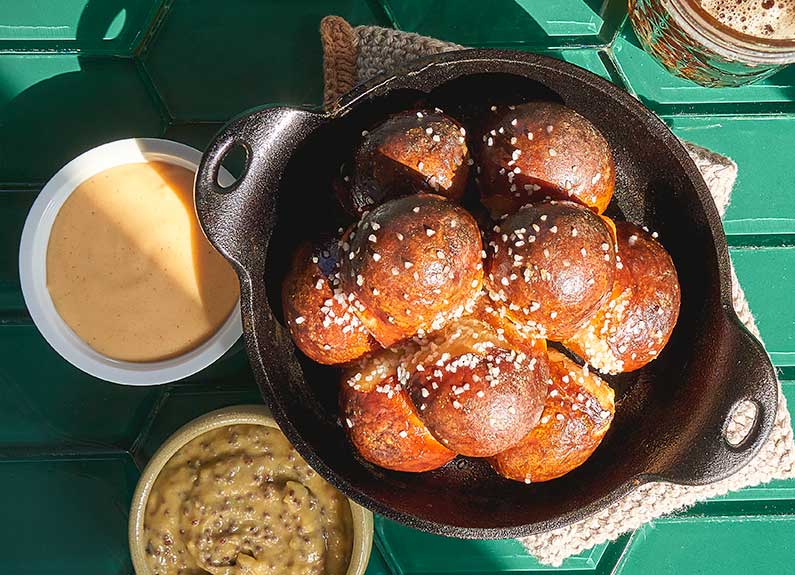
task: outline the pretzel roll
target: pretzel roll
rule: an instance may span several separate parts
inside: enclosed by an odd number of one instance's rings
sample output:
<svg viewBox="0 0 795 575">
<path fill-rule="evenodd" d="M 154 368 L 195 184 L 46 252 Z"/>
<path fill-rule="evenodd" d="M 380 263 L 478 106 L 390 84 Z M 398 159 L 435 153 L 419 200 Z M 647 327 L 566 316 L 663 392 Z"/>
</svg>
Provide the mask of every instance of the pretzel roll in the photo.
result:
<svg viewBox="0 0 795 575">
<path fill-rule="evenodd" d="M 294 254 L 291 267 L 282 285 L 282 301 L 285 319 L 295 344 L 310 358 L 321 364 L 335 364 L 348 362 L 380 347 L 350 308 L 346 298 L 339 289 L 339 241 L 334 238 L 313 243 L 304 242 Z"/>
<path fill-rule="evenodd" d="M 525 206 L 495 227 L 488 246 L 485 266 L 487 277 L 486 282 L 490 298 L 508 307 L 507 313 L 511 318 L 536 330 L 540 336 L 557 341 L 568 339 L 593 316 L 610 295 L 615 272 L 615 254 L 613 241 L 608 225 L 597 215 L 576 203 L 551 201 Z"/>
<path fill-rule="evenodd" d="M 670 256 L 654 237 L 636 225 L 626 222 L 616 222 L 618 254 L 615 283 L 610 298 L 590 321 L 567 341 L 566 345 L 603 373 L 616 373 L 636 370 L 655 359 L 667 343 L 677 321 L 680 307 L 680 289 L 676 269 Z"/>
<path fill-rule="evenodd" d="M 466 141 L 466 130 L 458 122 L 437 110 L 413 110 L 397 113 L 368 132 L 364 131 L 361 143 L 355 153 L 353 167 L 342 169 L 342 180 L 337 182 L 336 191 L 342 205 L 353 214 L 360 215 L 390 199 L 418 192 L 435 193 L 457 201 L 464 193 L 471 161 Z"/>
<path fill-rule="evenodd" d="M 481 139 L 477 163 L 480 169 L 479 181 L 482 201 L 487 205 L 495 218 L 514 211 L 525 204 L 546 199 L 573 200 L 602 214 L 610 202 L 615 182 L 615 165 L 609 145 L 601 133 L 586 119 L 570 108 L 551 102 L 532 102 L 499 109 Z"/>
<path fill-rule="evenodd" d="M 488 324 L 473 318 L 464 318 L 450 325 L 424 343 L 407 368 L 409 394 L 420 418 L 443 445 L 460 454 L 477 457 L 494 455 L 516 443 L 533 428 L 540 416 L 546 395 L 547 363 L 545 346 L 539 344 L 537 348 L 518 351 L 506 343 Z"/>
<path fill-rule="evenodd" d="M 586 371 L 558 352 L 549 350 L 549 367 L 551 383 L 542 415 L 538 425 L 516 445 L 496 455 L 490 461 L 495 470 L 506 478 L 527 483 L 546 481 L 562 476 L 584 463 L 596 449 L 610 426 L 615 411 L 613 390 L 594 373 Z"/>
<path fill-rule="evenodd" d="M 391 347 L 397 342 L 441 328 L 450 319 L 460 316 L 472 306 L 482 284 L 481 237 L 476 223 L 466 210 L 436 195 L 418 194 L 389 201 L 367 213 L 344 240 L 341 273 L 342 288 L 352 303 L 358 317 L 375 339 L 385 347 Z"/>
<path fill-rule="evenodd" d="M 456 454 L 439 443 L 430 433 L 418 417 L 405 389 L 399 384 L 397 376 L 401 353 L 389 350 L 384 350 L 364 360 L 344 374 L 339 397 L 341 416 L 350 441 L 364 459 L 378 466 L 398 471 L 419 472 L 435 469 L 452 460 Z"/>
</svg>

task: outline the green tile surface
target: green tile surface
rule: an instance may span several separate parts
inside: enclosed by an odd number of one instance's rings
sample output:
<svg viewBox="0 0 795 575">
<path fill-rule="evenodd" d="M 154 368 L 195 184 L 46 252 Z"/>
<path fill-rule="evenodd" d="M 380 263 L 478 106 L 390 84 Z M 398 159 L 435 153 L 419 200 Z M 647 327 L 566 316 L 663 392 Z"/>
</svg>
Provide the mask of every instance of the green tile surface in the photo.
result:
<svg viewBox="0 0 795 575">
<path fill-rule="evenodd" d="M 44 182 L 64 164 L 79 153 L 106 142 L 133 136 L 156 136 L 162 131 L 164 123 L 134 62 L 129 59 L 80 56 L 73 54 L 1 54 L 0 62 L 0 182 Z"/>
<path fill-rule="evenodd" d="M 262 399 L 255 384 L 232 391 L 222 384 L 213 384 L 208 382 L 199 387 L 194 386 L 170 389 L 160 401 L 150 420 L 141 429 L 141 433 L 132 449 L 136 462 L 144 465 L 165 439 L 191 420 L 207 412 L 233 405 L 250 404 L 262 404 Z"/>
<path fill-rule="evenodd" d="M 126 541 L 127 508 L 139 469 L 168 434 L 199 414 L 230 404 L 261 402 L 241 341 L 210 368 L 179 383 L 141 390 L 105 383 L 79 372 L 53 352 L 31 324 L 18 288 L 17 251 L 24 218 L 41 185 L 70 158 L 100 143 L 132 136 L 164 136 L 202 149 L 226 120 L 250 106 L 262 104 L 318 104 L 321 96 L 321 51 L 316 29 L 322 15 L 340 14 L 355 24 L 377 23 L 470 45 L 537 51 L 572 62 L 621 85 L 659 113 L 679 136 L 731 156 L 741 168 L 725 222 L 731 255 L 773 360 L 787 380 L 782 384 L 792 414 L 795 403 L 795 310 L 790 302 L 795 268 L 795 66 L 780 72 L 758 86 L 711 91 L 672 77 L 642 51 L 626 21 L 626 0 L 496 0 L 489 2 L 402 0 L 37 0 L 0 0 L 0 491 L 15 494 L 3 502 L 0 538 L 21 543 L 0 548 L 0 573 L 131 573 Z M 534 572 L 658 575 L 669 573 L 792 573 L 795 481 L 778 481 L 724 496 L 568 559 L 558 570 L 538 564 L 516 541 L 460 541 L 424 534 L 378 517 L 376 546 L 367 575 L 469 575 Z"/>
<path fill-rule="evenodd" d="M 367 569 L 367 575 L 391 575 L 391 572 L 378 547 L 374 545 Z"/>
<path fill-rule="evenodd" d="M 619 79 L 611 73 L 605 63 L 609 61 L 606 51 L 602 50 L 584 49 L 566 49 L 564 50 L 554 50 L 546 51 L 534 50 L 566 61 L 586 69 L 608 80 L 615 81 Z"/>
<path fill-rule="evenodd" d="M 757 323 L 768 351 L 777 367 L 795 368 L 795 308 L 792 304 L 793 287 L 795 280 L 795 249 L 788 247 L 779 248 L 734 248 L 730 252 L 740 281 L 752 310 L 754 310 Z"/>
<path fill-rule="evenodd" d="M 23 1 L 5 0 L 2 4 L 2 20 L 0 27 L 0 50 L 79 50 L 86 53 L 121 55 L 131 54 L 149 26 L 149 21 L 162 4 L 161 0 L 29 0 Z"/>
<path fill-rule="evenodd" d="M 0 539 L 3 543 L 0 564 L 3 573 L 22 575 L 84 575 L 88 574 L 119 575 L 131 573 L 131 562 L 127 549 L 127 522 L 132 494 L 139 474 L 128 455 L 122 453 L 96 458 L 4 461 L 0 466 L 0 479 L 3 491 L 3 519 L 0 523 Z"/>
<path fill-rule="evenodd" d="M 37 191 L 33 190 L 0 190 L 0 212 L 4 220 L 4 225 L 0 226 L 0 321 L 12 319 L 27 315 L 21 295 L 18 268 L 18 255 L 19 243 L 25 218 L 35 198 Z"/>
<path fill-rule="evenodd" d="M 395 572 L 409 574 L 429 574 L 446 573 L 481 574 L 485 575 L 507 571 L 532 572 L 549 570 L 526 552 L 517 540 L 491 541 L 467 541 L 437 536 L 417 531 L 380 517 L 376 519 L 376 529 L 382 553 L 387 563 Z M 568 559 L 562 564 L 562 569 L 580 572 L 594 571 L 610 546 L 602 544 Z"/>
<path fill-rule="evenodd" d="M 677 116 L 665 118 L 678 136 L 731 157 L 740 167 L 731 202 L 724 219 L 724 226 L 731 242 L 736 245 L 765 245 L 780 243 L 792 245 L 795 232 L 795 173 L 793 168 L 795 133 L 795 115 L 772 114 L 743 116 Z"/>
<path fill-rule="evenodd" d="M 379 24 L 378 12 L 373 10 L 373 3 L 366 0 L 303 0 L 299 2 L 229 2 L 221 5 L 215 0 L 174 0 L 166 14 L 156 37 L 146 51 L 145 65 L 172 118 L 182 120 L 223 121 L 245 109 L 267 102 L 278 103 L 300 102 L 318 104 L 322 99 L 321 47 L 317 33 L 318 22 L 326 14 L 338 14 L 345 17 L 353 24 Z M 201 42 L 185 41 L 189 38 L 201 38 Z M 234 22 L 234 32 L 230 34 L 230 21 Z"/>
<path fill-rule="evenodd" d="M 795 570 L 790 563 L 792 556 L 792 534 L 795 527 L 795 515 L 783 515 L 772 517 L 746 517 L 739 521 L 736 517 L 678 518 L 657 521 L 636 531 L 616 570 L 616 574 L 639 573 L 652 573 L 660 575 L 678 575 L 685 573 L 704 575 L 722 575 L 727 573 L 794 574 Z"/>
<path fill-rule="evenodd" d="M 403 30 L 436 37 L 469 46 L 495 47 L 514 46 L 573 46 L 587 44 L 600 45 L 609 42 L 626 14 L 624 3 L 620 0 L 574 0 L 563 2 L 542 2 L 534 0 L 494 0 L 490 2 L 463 2 L 456 0 L 442 0 L 431 2 L 423 0 L 385 0 L 384 5 L 396 28 Z"/>
<path fill-rule="evenodd" d="M 87 375 L 67 363 L 47 344 L 32 324 L 0 325 L 0 433 L 0 470 L 3 457 L 19 457 L 27 453 L 38 456 L 46 453 L 91 451 L 123 450 L 129 448 L 155 405 L 162 388 L 121 386 L 107 383 Z"/>
</svg>

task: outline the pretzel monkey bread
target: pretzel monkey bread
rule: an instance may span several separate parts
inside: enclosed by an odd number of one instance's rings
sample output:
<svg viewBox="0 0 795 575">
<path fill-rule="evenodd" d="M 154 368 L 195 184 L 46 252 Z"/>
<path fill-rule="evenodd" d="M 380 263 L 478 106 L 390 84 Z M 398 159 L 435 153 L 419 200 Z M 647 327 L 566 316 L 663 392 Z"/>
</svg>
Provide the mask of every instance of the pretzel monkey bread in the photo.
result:
<svg viewBox="0 0 795 575">
<path fill-rule="evenodd" d="M 442 467 L 458 456 L 485 458 L 499 475 L 517 482 L 551 481 L 584 464 L 607 435 L 615 413 L 614 389 L 596 373 L 614 374 L 639 369 L 661 354 L 677 323 L 681 296 L 675 264 L 655 235 L 636 225 L 604 216 L 615 186 L 615 166 L 608 140 L 584 116 L 556 102 L 529 102 L 485 110 L 485 129 L 470 135 L 465 123 L 438 110 L 421 108 L 397 113 L 363 131 L 357 146 L 331 187 L 354 220 L 343 234 L 300 245 L 281 289 L 285 320 L 297 348 L 317 363 L 340 366 L 339 419 L 358 455 L 369 464 L 400 472 L 426 472 Z M 582 364 L 546 344 L 549 339 L 582 357 Z"/>
</svg>

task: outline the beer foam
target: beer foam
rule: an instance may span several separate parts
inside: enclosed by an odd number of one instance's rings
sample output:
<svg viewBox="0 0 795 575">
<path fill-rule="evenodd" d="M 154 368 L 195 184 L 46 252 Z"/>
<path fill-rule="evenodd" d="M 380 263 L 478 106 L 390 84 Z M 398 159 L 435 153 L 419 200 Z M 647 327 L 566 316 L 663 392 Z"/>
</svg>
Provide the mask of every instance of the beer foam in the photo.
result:
<svg viewBox="0 0 795 575">
<path fill-rule="evenodd" d="M 724 25 L 742 33 L 761 38 L 770 39 L 795 39 L 795 0 L 699 0 L 702 7 Z"/>
</svg>

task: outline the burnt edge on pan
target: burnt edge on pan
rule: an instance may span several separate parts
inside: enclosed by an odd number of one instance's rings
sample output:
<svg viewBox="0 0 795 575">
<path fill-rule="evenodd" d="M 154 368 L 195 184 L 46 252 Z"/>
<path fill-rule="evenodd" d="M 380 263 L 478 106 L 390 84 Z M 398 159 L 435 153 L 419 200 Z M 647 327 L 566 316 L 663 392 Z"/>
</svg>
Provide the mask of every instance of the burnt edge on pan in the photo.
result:
<svg viewBox="0 0 795 575">
<path fill-rule="evenodd" d="M 231 260 L 240 275 L 243 295 L 244 329 L 250 359 L 264 396 L 289 439 L 313 467 L 348 496 L 388 518 L 432 533 L 467 538 L 508 538 L 546 531 L 591 516 L 642 483 L 657 479 L 684 484 L 708 483 L 726 476 L 744 464 L 761 445 L 771 429 L 777 400 L 774 372 L 760 344 L 741 327 L 731 307 L 731 288 L 727 248 L 716 208 L 695 165 L 665 124 L 630 96 L 599 77 L 565 62 L 524 53 L 483 50 L 470 50 L 439 55 L 414 64 L 391 78 L 376 79 L 353 90 L 326 116 L 293 110 L 281 113 L 280 124 L 269 123 L 268 128 L 287 126 L 280 135 L 292 143 L 275 142 L 273 133 L 257 132 L 256 121 L 266 123 L 275 110 L 259 110 L 233 120 L 210 146 L 197 177 L 197 207 L 203 227 L 213 243 Z M 657 435 L 679 437 L 679 446 L 651 445 L 654 458 L 636 448 L 633 456 L 646 466 L 618 479 L 600 495 L 582 496 L 589 486 L 581 481 L 598 472 L 610 479 L 611 470 L 595 461 L 559 480 L 526 488 L 482 473 L 477 463 L 461 457 L 441 470 L 418 478 L 374 468 L 353 457 L 347 444 L 332 445 L 349 453 L 336 454 L 322 434 L 330 419 L 317 397 L 301 394 L 311 405 L 298 405 L 287 389 L 304 378 L 295 363 L 281 355 L 293 349 L 285 330 L 276 325 L 268 310 L 266 293 L 264 245 L 251 245 L 259 237 L 268 244 L 270 222 L 277 205 L 264 191 L 284 188 L 278 206 L 285 207 L 284 191 L 294 191 L 288 183 L 291 163 L 318 131 L 348 122 L 361 108 L 405 91 L 430 96 L 453 82 L 483 74 L 512 76 L 521 81 L 560 85 L 567 90 L 595 92 L 609 103 L 571 105 L 587 117 L 618 111 L 644 141 L 610 141 L 621 169 L 655 171 L 651 161 L 638 167 L 639 147 L 663 148 L 660 162 L 680 172 L 675 189 L 630 189 L 636 197 L 616 200 L 632 221 L 643 223 L 657 217 L 656 208 L 671 199 L 666 192 L 688 205 L 688 214 L 677 214 L 677 230 L 680 217 L 698 222 L 691 239 L 698 242 L 708 263 L 690 261 L 680 245 L 674 258 L 677 266 L 700 267 L 712 293 L 703 301 L 714 331 L 700 337 L 721 342 L 720 350 L 705 346 L 707 357 L 694 358 L 678 347 L 685 356 L 677 374 L 698 377 L 693 362 L 700 363 L 706 379 L 719 383 L 724 394 L 708 394 L 693 406 L 676 395 L 683 390 L 660 387 L 672 384 L 656 361 L 639 372 L 620 400 L 616 426 L 649 425 L 655 416 L 640 409 L 650 400 L 675 414 L 688 407 L 682 429 L 653 429 L 650 441 Z M 500 489 L 500 496 L 493 496 L 489 523 L 453 512 L 446 519 L 409 511 L 385 502 L 382 482 L 435 505 L 434 493 L 411 493 L 417 484 L 437 482 L 436 497 L 445 493 L 444 484 L 448 478 L 454 487 L 466 483 L 473 502 L 481 489 Z M 217 164 L 233 143 L 242 143 L 254 159 L 243 179 L 224 199 L 209 196 L 222 191 L 209 184 L 208 167 Z M 727 448 L 714 423 L 725 420 L 733 404 L 750 396 L 761 409 L 753 436 L 736 448 Z M 522 522 L 508 512 L 510 507 L 540 508 L 558 491 L 558 498 L 584 500 L 541 519 Z M 302 433 L 292 421 L 296 411 L 325 418 L 318 430 L 309 430 L 304 420 Z M 626 455 L 613 432 L 593 458 L 608 451 L 615 459 Z M 269 255 L 278 245 L 279 225 L 284 225 L 285 212 L 280 219 Z M 577 99 L 577 94 L 558 92 L 566 103 Z M 689 309 L 699 308 L 702 299 L 690 297 Z M 679 326 L 672 339 L 686 341 Z M 756 373 L 755 383 L 746 384 L 749 370 Z M 703 389 L 691 381 L 690 395 Z M 494 521 L 493 515 L 506 514 L 507 521 Z M 350 466 L 334 472 L 334 462 Z M 336 396 L 336 381 L 326 383 Z M 697 440 L 685 446 L 683 436 Z M 683 300 L 696 292 L 688 294 L 683 284 Z M 611 125 L 608 140 L 616 137 Z M 744 372 L 736 362 L 748 364 Z M 274 333 L 262 333 L 270 325 Z M 669 381 L 656 381 L 665 374 Z M 269 284 L 278 293 L 280 285 Z M 327 450 L 324 457 L 317 446 Z"/>
</svg>

